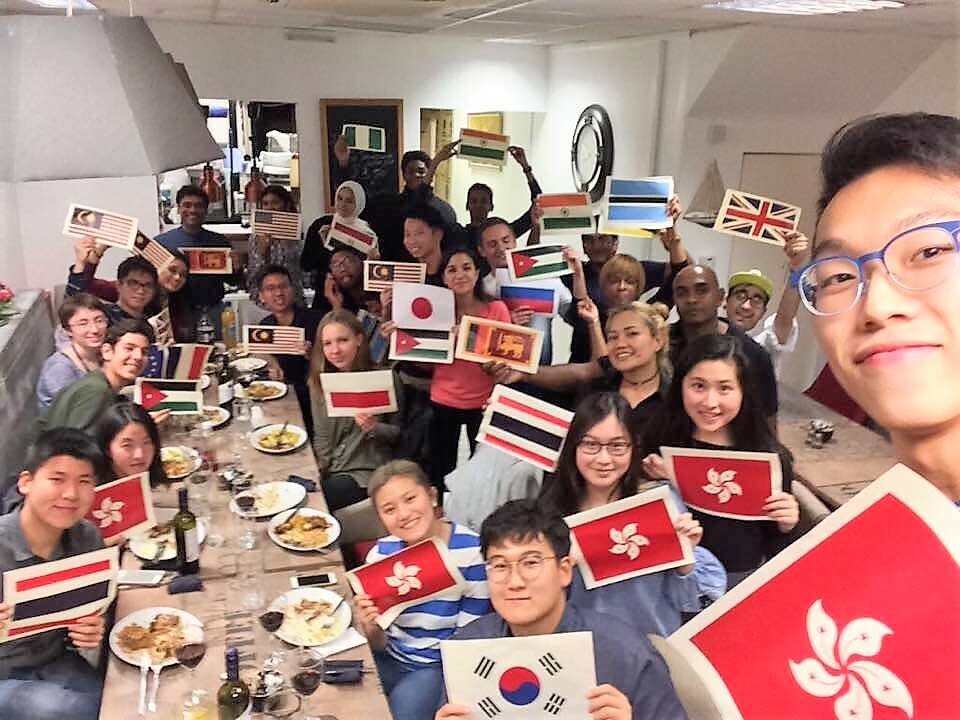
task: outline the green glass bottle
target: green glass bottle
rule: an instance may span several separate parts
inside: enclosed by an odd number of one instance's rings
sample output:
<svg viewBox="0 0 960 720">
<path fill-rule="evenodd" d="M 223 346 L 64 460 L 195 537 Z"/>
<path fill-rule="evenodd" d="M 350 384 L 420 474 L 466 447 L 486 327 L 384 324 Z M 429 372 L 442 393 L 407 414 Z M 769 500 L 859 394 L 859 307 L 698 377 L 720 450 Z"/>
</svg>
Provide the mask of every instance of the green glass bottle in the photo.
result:
<svg viewBox="0 0 960 720">
<path fill-rule="evenodd" d="M 227 649 L 225 654 L 226 664 L 226 679 L 219 688 L 217 695 L 218 720 L 245 720 L 250 717 L 250 693 L 248 687 L 239 677 L 239 658 L 237 649 L 232 647 Z"/>
<path fill-rule="evenodd" d="M 187 488 L 178 489 L 179 512 L 173 517 L 172 522 L 175 536 L 178 570 L 182 575 L 198 574 L 199 569 L 199 545 L 197 531 L 197 523 L 195 515 L 189 510 Z"/>
</svg>

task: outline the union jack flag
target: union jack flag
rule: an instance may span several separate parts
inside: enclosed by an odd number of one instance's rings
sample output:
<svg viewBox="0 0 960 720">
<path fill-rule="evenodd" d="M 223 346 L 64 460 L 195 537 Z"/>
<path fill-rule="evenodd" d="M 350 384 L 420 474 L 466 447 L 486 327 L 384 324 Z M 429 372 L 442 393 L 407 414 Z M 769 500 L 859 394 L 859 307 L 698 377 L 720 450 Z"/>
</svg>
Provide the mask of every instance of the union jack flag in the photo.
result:
<svg viewBox="0 0 960 720">
<path fill-rule="evenodd" d="M 799 207 L 775 200 L 735 190 L 728 189 L 713 229 L 726 234 L 754 239 L 782 246 L 785 242 L 784 232 L 797 229 L 801 212 Z"/>
</svg>

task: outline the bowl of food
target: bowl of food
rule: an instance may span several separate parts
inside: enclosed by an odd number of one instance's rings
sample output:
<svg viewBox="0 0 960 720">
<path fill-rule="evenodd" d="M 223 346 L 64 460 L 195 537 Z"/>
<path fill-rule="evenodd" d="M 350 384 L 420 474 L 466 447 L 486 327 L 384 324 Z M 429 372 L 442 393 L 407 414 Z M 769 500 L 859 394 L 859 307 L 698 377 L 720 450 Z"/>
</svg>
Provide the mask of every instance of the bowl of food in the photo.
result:
<svg viewBox="0 0 960 720">
<path fill-rule="evenodd" d="M 287 391 L 287 384 L 278 381 L 262 380 L 251 382 L 246 389 L 247 396 L 254 400 L 263 401 L 274 400 L 284 396 Z"/>
<path fill-rule="evenodd" d="M 109 636 L 109 644 L 112 651 L 118 658 L 130 664 L 138 666 L 144 653 L 149 655 L 151 664 L 167 667 L 178 664 L 176 657 L 177 650 L 183 645 L 188 643 L 203 642 L 202 635 L 203 624 L 197 617 L 183 610 L 171 607 L 148 607 L 133 612 L 116 622 Z"/>
<path fill-rule="evenodd" d="M 183 446 L 166 446 L 161 448 L 161 461 L 164 472 L 168 479 L 175 480 L 185 478 L 201 466 L 201 459 L 199 453 L 194 449 Z"/>
<path fill-rule="evenodd" d="M 282 454 L 295 451 L 301 447 L 307 442 L 308 436 L 305 430 L 298 426 L 286 423 L 279 423 L 260 427 L 251 433 L 250 442 L 255 449 L 268 454 Z"/>
<path fill-rule="evenodd" d="M 291 590 L 275 599 L 268 607 L 268 611 L 280 611 L 284 616 L 282 623 L 275 633 L 278 638 L 292 645 L 306 647 L 322 645 L 338 638 L 350 627 L 352 616 L 350 607 L 339 594 L 324 588 L 309 587 Z"/>
<path fill-rule="evenodd" d="M 339 538 L 341 531 L 340 523 L 331 515 L 323 511 L 311 508 L 300 508 L 279 513 L 271 520 L 268 527 L 268 536 L 280 547 L 296 551 L 306 551 L 319 550 L 332 544 Z"/>
</svg>

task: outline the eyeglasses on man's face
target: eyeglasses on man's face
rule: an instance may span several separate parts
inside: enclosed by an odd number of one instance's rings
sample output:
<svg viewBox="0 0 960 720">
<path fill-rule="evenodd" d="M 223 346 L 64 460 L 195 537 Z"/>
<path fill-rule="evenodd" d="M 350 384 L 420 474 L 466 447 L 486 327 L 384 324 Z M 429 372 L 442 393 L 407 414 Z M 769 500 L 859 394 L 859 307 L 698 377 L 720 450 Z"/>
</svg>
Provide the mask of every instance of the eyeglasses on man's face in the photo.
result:
<svg viewBox="0 0 960 720">
<path fill-rule="evenodd" d="M 486 569 L 488 582 L 500 584 L 508 582 L 512 567 L 516 567 L 517 572 L 522 580 L 527 581 L 535 580 L 540 575 L 547 560 L 556 559 L 556 556 L 544 556 L 537 554 L 526 555 L 515 561 L 508 561 L 502 558 L 494 558 L 486 564 Z"/>
</svg>

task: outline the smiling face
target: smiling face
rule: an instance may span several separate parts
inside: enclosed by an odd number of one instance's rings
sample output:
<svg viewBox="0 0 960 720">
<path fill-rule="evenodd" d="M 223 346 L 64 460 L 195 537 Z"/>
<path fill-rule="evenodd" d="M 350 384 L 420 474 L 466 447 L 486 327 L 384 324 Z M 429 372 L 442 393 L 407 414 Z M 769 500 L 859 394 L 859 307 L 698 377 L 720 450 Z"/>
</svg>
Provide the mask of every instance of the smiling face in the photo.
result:
<svg viewBox="0 0 960 720">
<path fill-rule="evenodd" d="M 146 306 L 153 300 L 156 290 L 156 284 L 152 276 L 146 272 L 138 270 L 133 270 L 126 275 L 123 280 L 118 281 L 117 287 L 119 303 L 123 308 L 137 315 L 142 315 Z"/>
<path fill-rule="evenodd" d="M 418 218 L 407 218 L 404 222 L 404 245 L 408 252 L 416 259 L 422 261 L 439 252 L 442 235 L 442 230 L 432 228 L 429 224 Z"/>
<path fill-rule="evenodd" d="M 739 414 L 743 400 L 742 387 L 738 377 L 736 365 L 733 360 L 706 360 L 696 364 L 682 380 L 682 392 L 684 409 L 700 433 L 706 434 L 719 432 L 729 425 Z"/>
<path fill-rule="evenodd" d="M 387 532 L 410 544 L 422 541 L 431 535 L 435 518 L 435 492 L 408 476 L 398 475 L 393 477 L 377 490 L 374 497 L 374 504 Z"/>
<path fill-rule="evenodd" d="M 894 284 L 878 262 L 870 262 L 865 269 L 867 284 L 862 298 L 852 309 L 837 315 L 814 318 L 815 330 L 833 371 L 842 386 L 873 419 L 893 433 L 924 434 L 960 416 L 960 387 L 955 370 L 960 366 L 960 274 L 954 270 L 942 284 L 924 292 L 910 292 Z M 891 238 L 907 229 L 932 222 L 960 219 L 960 178 L 935 178 L 914 168 L 897 166 L 878 169 L 846 186 L 833 198 L 822 215 L 816 232 L 815 259 L 837 255 L 859 256 L 882 249 Z"/>
<path fill-rule="evenodd" d="M 468 192 L 467 201 L 467 209 L 471 219 L 471 223 L 475 225 L 484 222 L 493 210 L 493 205 L 492 196 L 483 188 L 474 188 Z"/>
<path fill-rule="evenodd" d="M 324 326 L 321 335 L 321 346 L 326 360 L 340 371 L 348 371 L 352 369 L 363 340 L 363 335 L 358 335 L 345 325 L 334 322 Z"/>
<path fill-rule="evenodd" d="M 428 171 L 427 164 L 422 160 L 410 160 L 403 166 L 402 171 L 404 181 L 407 188 L 411 190 L 416 190 L 423 185 Z"/>
<path fill-rule="evenodd" d="M 272 273 L 263 277 L 260 286 L 260 295 L 261 301 L 265 308 L 274 314 L 286 312 L 293 306 L 294 300 L 293 288 L 288 277 L 281 273 Z"/>
<path fill-rule="evenodd" d="M 472 297 L 479 276 L 479 272 L 472 257 L 465 253 L 455 253 L 448 261 L 443 271 L 443 279 L 445 286 L 451 290 L 456 297 Z"/>
<path fill-rule="evenodd" d="M 657 352 L 662 349 L 663 342 L 655 337 L 639 312 L 628 310 L 616 314 L 608 323 L 606 334 L 608 357 L 613 368 L 622 374 L 648 365 L 655 360 Z"/>
<path fill-rule="evenodd" d="M 353 252 L 348 250 L 339 250 L 331 256 L 330 267 L 330 272 L 338 286 L 345 289 L 357 287 L 361 284 L 363 263 L 358 256 Z"/>
<path fill-rule="evenodd" d="M 335 213 L 342 218 L 352 218 L 356 213 L 356 200 L 353 190 L 348 187 L 342 187 L 337 190 L 335 198 Z"/>
<path fill-rule="evenodd" d="M 729 321 L 744 331 L 750 331 L 756 326 L 765 314 L 768 300 L 766 295 L 757 285 L 747 284 L 741 284 L 730 290 L 726 301 L 726 315 Z"/>
<path fill-rule="evenodd" d="M 146 365 L 149 342 L 148 338 L 138 333 L 126 333 L 118 339 L 114 345 L 104 343 L 101 347 L 101 352 L 104 370 L 117 377 L 125 384 L 132 384 L 142 372 Z"/>
<path fill-rule="evenodd" d="M 103 342 L 108 324 L 105 313 L 99 310 L 87 308 L 78 308 L 70 318 L 67 331 L 73 342 L 78 346 L 88 350 L 99 349 Z"/>
<path fill-rule="evenodd" d="M 206 196 L 185 195 L 178 204 L 178 210 L 180 217 L 182 226 L 190 232 L 194 232 L 200 229 L 206 218 L 208 203 Z"/>
<path fill-rule="evenodd" d="M 517 245 L 516 238 L 510 226 L 503 224 L 497 224 L 487 228 L 482 232 L 478 246 L 478 251 L 492 268 L 507 268 L 507 251 L 516 249 Z"/>
<path fill-rule="evenodd" d="M 34 472 L 22 472 L 18 479 L 18 487 L 21 493 L 26 496 L 24 512 L 31 518 L 50 528 L 65 530 L 73 526 L 86 515 L 93 503 L 97 481 L 91 462 L 65 455 L 51 457 Z"/>
<path fill-rule="evenodd" d="M 576 465 L 587 486 L 588 491 L 606 497 L 610 497 L 614 489 L 630 468 L 632 456 L 632 448 L 622 455 L 612 453 L 609 445 L 613 443 L 630 445 L 631 439 L 629 431 L 615 415 L 611 414 L 588 430 L 578 444 L 576 454 Z M 591 442 L 604 444 L 596 454 L 590 454 L 585 451 Z"/>
<path fill-rule="evenodd" d="M 121 478 L 148 471 L 156 455 L 157 449 L 145 427 L 137 422 L 131 422 L 112 438 L 108 448 L 108 453 L 115 477 Z"/>
<path fill-rule="evenodd" d="M 160 285 L 169 293 L 175 293 L 182 289 L 186 283 L 188 275 L 188 269 L 186 264 L 180 259 L 174 258 L 158 271 L 158 277 Z"/>
<path fill-rule="evenodd" d="M 723 301 L 723 294 L 719 287 L 715 274 L 704 266 L 688 266 L 680 271 L 675 278 L 673 283 L 675 303 L 682 323 L 686 325 L 698 325 L 715 320 L 720 305 Z"/>
</svg>

